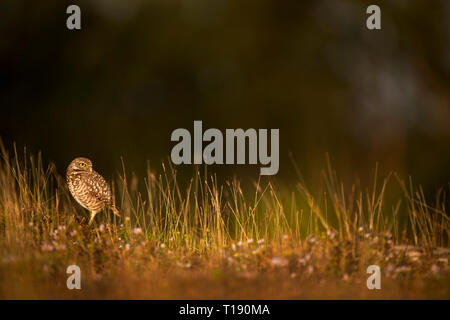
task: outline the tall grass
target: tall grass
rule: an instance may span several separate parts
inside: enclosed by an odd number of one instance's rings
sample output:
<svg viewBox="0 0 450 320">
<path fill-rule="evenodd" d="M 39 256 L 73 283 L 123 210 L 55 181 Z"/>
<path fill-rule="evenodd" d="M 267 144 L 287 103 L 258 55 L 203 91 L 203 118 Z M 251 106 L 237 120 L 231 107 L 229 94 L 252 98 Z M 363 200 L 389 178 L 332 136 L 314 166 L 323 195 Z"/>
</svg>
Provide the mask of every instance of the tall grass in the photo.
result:
<svg viewBox="0 0 450 320">
<path fill-rule="evenodd" d="M 103 273 L 115 273 L 122 267 L 137 270 L 157 264 L 167 268 L 167 258 L 159 259 L 159 253 L 164 248 L 175 255 L 176 265 L 190 266 L 195 256 L 215 268 L 225 263 L 235 265 L 236 270 L 248 270 L 250 264 L 257 270 L 266 270 L 267 265 L 288 267 L 293 277 L 300 271 L 308 273 L 321 268 L 324 275 L 346 276 L 376 258 L 381 263 L 391 263 L 383 257 L 396 247 L 413 246 L 433 256 L 435 250 L 450 247 L 450 222 L 446 206 L 445 190 L 440 191 L 432 203 L 426 198 L 421 187 L 415 187 L 410 179 L 407 183 L 393 173 L 380 181 L 376 168 L 373 185 L 366 189 L 356 184 L 348 187 L 340 183 L 336 173 L 329 164 L 322 177 L 322 188 L 312 192 L 303 181 L 291 190 L 270 180 L 257 179 L 251 187 L 244 188 L 238 178 L 223 182 L 203 168 L 199 168 L 188 181 L 179 182 L 176 167 L 163 163 L 158 173 L 148 169 L 144 178 L 129 174 L 124 163 L 119 174 L 111 182 L 122 219 L 108 213 L 97 215 L 94 226 L 87 226 L 88 213 L 70 197 L 63 173 L 58 172 L 54 164 L 44 165 L 41 154 L 34 156 L 25 150 L 20 155 L 15 148 L 11 154 L 0 144 L 1 151 L 0 170 L 0 246 L 3 256 L 0 267 L 0 295 L 8 296 L 6 282 L 24 278 L 24 274 L 40 274 L 37 266 L 57 271 L 75 261 L 89 269 L 92 279 Z M 319 253 L 317 263 L 305 268 L 310 255 Z M 243 243 L 248 246 L 250 252 L 240 252 L 235 248 Z M 392 197 L 391 188 L 401 189 L 403 195 Z M 289 263 L 282 260 L 269 260 L 281 255 L 290 258 Z M 25 287 L 39 280 L 30 275 Z M 364 242 L 373 238 L 377 248 Z M 314 240 L 324 246 L 313 250 Z M 137 248 L 132 255 L 125 253 L 130 247 Z M 52 281 L 47 278 L 47 286 L 51 289 Z M 308 258 L 296 260 L 302 253 Z M 370 255 L 362 259 L 365 249 Z"/>
<path fill-rule="evenodd" d="M 343 238 L 352 239 L 361 228 L 368 233 L 392 232 L 395 243 L 405 242 L 429 248 L 449 245 L 450 220 L 446 210 L 445 191 L 440 191 L 432 205 L 425 197 L 421 187 L 414 187 L 411 180 L 407 184 L 396 175 L 394 180 L 391 174 L 379 183 L 376 169 L 372 189 L 364 192 L 354 185 L 347 190 L 338 180 L 330 165 L 323 175 L 324 187 L 320 197 L 315 197 L 304 184 L 298 182 L 296 190 L 284 192 L 277 190 L 271 181 L 255 181 L 253 190 L 243 191 L 238 178 L 222 183 L 213 175 L 197 170 L 184 189 L 180 188 L 175 167 L 163 163 L 161 173 L 155 174 L 148 169 L 141 183 L 135 174 L 128 176 L 124 165 L 113 186 L 114 191 L 123 219 L 119 219 L 106 214 L 98 216 L 97 222 L 125 226 L 128 233 L 132 233 L 135 228 L 140 228 L 148 239 L 201 251 L 221 248 L 233 241 L 244 241 L 263 238 L 272 243 L 280 242 L 286 234 L 299 241 L 309 236 L 335 231 Z M 1 145 L 2 158 L 0 162 L 0 235 L 5 244 L 23 247 L 31 243 L 36 244 L 46 240 L 57 227 L 64 223 L 79 223 L 87 217 L 87 212 L 76 204 L 68 192 L 63 174 L 58 173 L 54 164 L 44 166 L 40 153 L 36 158 L 25 151 L 21 157 L 15 149 L 12 155 Z M 396 184 L 403 189 L 403 197 L 394 203 L 388 203 L 385 198 L 390 184 Z M 39 226 L 40 231 L 31 239 L 25 231 L 30 224 Z M 140 183 L 144 185 L 142 193 L 138 187 Z"/>
</svg>

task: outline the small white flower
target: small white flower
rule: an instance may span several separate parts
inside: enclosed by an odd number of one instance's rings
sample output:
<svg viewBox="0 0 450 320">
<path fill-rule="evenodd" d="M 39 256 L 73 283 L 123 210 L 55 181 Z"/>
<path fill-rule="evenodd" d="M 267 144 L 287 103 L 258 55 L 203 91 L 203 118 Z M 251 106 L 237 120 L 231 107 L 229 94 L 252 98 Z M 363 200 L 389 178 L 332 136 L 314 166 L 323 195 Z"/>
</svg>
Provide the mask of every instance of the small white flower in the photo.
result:
<svg viewBox="0 0 450 320">
<path fill-rule="evenodd" d="M 288 260 L 284 258 L 280 257 L 275 257 L 271 259 L 271 261 L 272 265 L 276 267 L 284 267 L 288 265 Z"/>
<path fill-rule="evenodd" d="M 253 243 L 253 239 L 251 238 L 247 240 L 248 245 L 249 244 Z"/>
<path fill-rule="evenodd" d="M 127 243 L 125 246 L 125 249 L 128 251 L 130 248 L 130 244 Z"/>
<path fill-rule="evenodd" d="M 265 241 L 264 238 L 260 239 L 256 242 L 259 244 L 265 243 L 263 242 Z"/>
<path fill-rule="evenodd" d="M 308 240 L 308 241 L 310 244 L 314 244 L 316 240 L 317 239 L 313 236 L 311 236 Z"/>
<path fill-rule="evenodd" d="M 388 264 L 385 270 L 388 275 L 389 275 L 396 270 L 395 269 L 395 268 L 393 264 Z"/>
<path fill-rule="evenodd" d="M 397 272 L 407 272 L 411 270 L 411 267 L 407 266 L 401 266 L 397 268 L 396 271 Z"/>
<path fill-rule="evenodd" d="M 66 250 L 66 245 L 64 244 L 55 244 L 56 251 L 57 250 Z"/>
<path fill-rule="evenodd" d="M 434 264 L 431 266 L 431 272 L 436 275 L 437 274 L 440 272 L 440 269 L 438 265 Z"/>
<path fill-rule="evenodd" d="M 137 228 L 137 227 L 133 229 L 133 233 L 136 235 L 141 234 L 142 233 L 142 229 L 141 228 Z"/>
<path fill-rule="evenodd" d="M 52 245 L 48 244 L 43 244 L 41 247 L 42 251 L 53 251 L 54 247 Z"/>
<path fill-rule="evenodd" d="M 106 229 L 105 228 L 104 224 L 100 224 L 99 229 L 100 232 L 102 232 Z"/>
<path fill-rule="evenodd" d="M 167 246 L 163 243 L 161 243 L 160 246 L 161 248 L 165 248 Z"/>
</svg>

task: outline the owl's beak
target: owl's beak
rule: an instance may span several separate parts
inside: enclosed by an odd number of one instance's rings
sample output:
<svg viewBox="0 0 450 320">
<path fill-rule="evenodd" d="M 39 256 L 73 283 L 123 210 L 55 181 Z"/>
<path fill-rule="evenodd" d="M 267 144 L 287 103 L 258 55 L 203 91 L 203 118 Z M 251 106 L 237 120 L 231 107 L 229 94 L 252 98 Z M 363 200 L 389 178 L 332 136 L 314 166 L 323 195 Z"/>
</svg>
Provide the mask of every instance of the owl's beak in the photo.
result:
<svg viewBox="0 0 450 320">
<path fill-rule="evenodd" d="M 93 171 L 92 167 L 90 167 L 89 170 L 91 173 Z"/>
</svg>

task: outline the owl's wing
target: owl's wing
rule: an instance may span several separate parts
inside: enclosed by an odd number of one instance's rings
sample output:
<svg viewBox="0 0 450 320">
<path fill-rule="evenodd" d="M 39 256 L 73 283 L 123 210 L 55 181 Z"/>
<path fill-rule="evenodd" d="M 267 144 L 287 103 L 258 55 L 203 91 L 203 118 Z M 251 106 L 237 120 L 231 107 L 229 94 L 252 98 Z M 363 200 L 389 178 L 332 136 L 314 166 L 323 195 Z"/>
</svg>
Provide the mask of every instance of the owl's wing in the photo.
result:
<svg viewBox="0 0 450 320">
<path fill-rule="evenodd" d="M 89 191 L 89 193 L 91 196 L 96 198 L 101 201 L 109 203 L 111 200 L 111 191 L 108 184 L 107 183 L 103 177 L 99 174 L 95 172 L 92 172 L 91 177 L 85 181 Z"/>
</svg>

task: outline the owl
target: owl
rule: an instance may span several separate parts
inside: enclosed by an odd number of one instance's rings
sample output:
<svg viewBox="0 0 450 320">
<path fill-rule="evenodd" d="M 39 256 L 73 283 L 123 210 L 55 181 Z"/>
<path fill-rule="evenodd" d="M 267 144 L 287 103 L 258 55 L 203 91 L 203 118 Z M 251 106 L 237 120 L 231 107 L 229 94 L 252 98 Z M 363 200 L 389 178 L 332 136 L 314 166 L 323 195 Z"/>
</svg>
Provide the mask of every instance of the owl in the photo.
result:
<svg viewBox="0 0 450 320">
<path fill-rule="evenodd" d="M 120 216 L 118 211 L 114 204 L 111 190 L 108 184 L 100 174 L 93 170 L 92 162 L 89 159 L 80 157 L 73 160 L 68 166 L 66 174 L 66 179 L 70 193 L 79 204 L 90 211 L 90 216 L 89 225 L 92 223 L 97 213 L 104 209 L 111 209 L 115 215 Z"/>
</svg>

